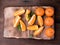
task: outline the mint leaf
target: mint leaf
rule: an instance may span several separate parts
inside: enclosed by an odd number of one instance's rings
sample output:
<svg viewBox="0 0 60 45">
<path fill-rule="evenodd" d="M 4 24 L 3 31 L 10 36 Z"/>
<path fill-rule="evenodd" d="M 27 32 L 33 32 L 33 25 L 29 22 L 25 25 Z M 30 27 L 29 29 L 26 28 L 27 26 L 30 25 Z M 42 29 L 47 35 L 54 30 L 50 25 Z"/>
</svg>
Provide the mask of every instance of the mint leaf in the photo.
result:
<svg viewBox="0 0 60 45">
<path fill-rule="evenodd" d="M 28 15 L 29 21 L 31 18 L 34 13 L 34 12 L 31 11 Z"/>
<path fill-rule="evenodd" d="M 32 34 L 31 35 L 30 33 L 29 38 L 32 38 Z"/>
<path fill-rule="evenodd" d="M 17 28 L 20 32 L 21 29 L 21 27 L 20 23 L 17 27 Z"/>
</svg>

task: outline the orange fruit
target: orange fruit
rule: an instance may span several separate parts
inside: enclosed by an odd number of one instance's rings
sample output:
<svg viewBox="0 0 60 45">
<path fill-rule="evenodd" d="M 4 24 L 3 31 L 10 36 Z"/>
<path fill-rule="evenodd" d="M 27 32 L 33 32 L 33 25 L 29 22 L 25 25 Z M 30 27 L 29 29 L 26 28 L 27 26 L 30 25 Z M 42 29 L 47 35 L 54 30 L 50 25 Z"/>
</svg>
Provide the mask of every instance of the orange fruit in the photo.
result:
<svg viewBox="0 0 60 45">
<path fill-rule="evenodd" d="M 16 16 L 14 19 L 13 25 L 14 23 L 13 27 L 17 27 L 21 18 L 22 17 Z"/>
<path fill-rule="evenodd" d="M 26 31 L 26 26 L 22 20 L 20 20 L 20 23 L 22 31 Z"/>
<path fill-rule="evenodd" d="M 27 29 L 30 30 L 38 30 L 38 25 L 30 25 L 32 26 L 28 26 Z"/>
<path fill-rule="evenodd" d="M 51 17 L 46 17 L 44 21 L 45 25 L 48 26 L 52 26 L 54 23 L 54 19 Z"/>
<path fill-rule="evenodd" d="M 52 8 L 46 8 L 45 12 L 46 16 L 53 16 L 54 14 L 54 9 Z"/>
<path fill-rule="evenodd" d="M 28 15 L 31 11 L 28 9 L 26 9 L 25 17 L 28 22 L 29 20 Z"/>
<path fill-rule="evenodd" d="M 29 19 L 28 25 L 33 25 L 36 19 L 36 15 L 34 13 L 33 15 L 30 20 Z"/>
<path fill-rule="evenodd" d="M 18 16 L 24 14 L 25 13 L 25 9 L 21 8 L 23 9 L 20 9 L 14 12 L 14 16 Z"/>
<path fill-rule="evenodd" d="M 43 26 L 43 18 L 41 16 L 37 16 L 38 24 L 41 26 Z"/>
<path fill-rule="evenodd" d="M 53 28 L 47 28 L 45 32 L 45 34 L 47 37 L 51 37 L 54 36 L 54 32 L 55 33 Z"/>
<path fill-rule="evenodd" d="M 41 32 L 42 32 L 44 27 L 43 26 L 41 27 L 32 34 L 35 36 L 39 36 L 37 35 L 41 34 Z"/>
<path fill-rule="evenodd" d="M 35 14 L 39 16 L 43 16 L 44 14 L 44 9 L 40 7 L 39 9 L 38 7 L 35 11 Z"/>
</svg>

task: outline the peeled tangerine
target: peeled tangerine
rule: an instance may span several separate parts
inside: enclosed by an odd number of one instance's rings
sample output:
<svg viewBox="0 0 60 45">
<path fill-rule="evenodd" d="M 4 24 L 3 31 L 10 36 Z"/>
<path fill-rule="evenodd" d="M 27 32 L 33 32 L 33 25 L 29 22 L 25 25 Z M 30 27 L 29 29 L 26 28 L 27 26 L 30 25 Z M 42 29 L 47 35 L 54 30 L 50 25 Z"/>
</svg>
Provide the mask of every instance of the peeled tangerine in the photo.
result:
<svg viewBox="0 0 60 45">
<path fill-rule="evenodd" d="M 17 27 L 17 25 L 18 25 L 21 18 L 22 17 L 16 16 L 14 20 L 14 25 L 12 26 Z"/>
<path fill-rule="evenodd" d="M 20 23 L 22 31 L 26 31 L 26 26 L 22 20 L 20 20 Z"/>
<path fill-rule="evenodd" d="M 29 19 L 28 25 L 33 25 L 36 19 L 36 15 L 34 13 L 33 15 L 30 20 Z"/>
<path fill-rule="evenodd" d="M 50 38 L 54 36 L 54 32 L 55 33 L 53 28 L 47 28 L 45 32 L 45 34 L 47 37 L 51 37 Z"/>
<path fill-rule="evenodd" d="M 17 10 L 14 14 L 14 16 L 18 16 L 24 14 L 25 13 L 25 9 L 22 8 L 22 9 Z"/>
<path fill-rule="evenodd" d="M 28 26 L 27 29 L 30 30 L 38 30 L 38 25 L 31 25 L 33 26 Z"/>
<path fill-rule="evenodd" d="M 41 16 L 37 16 L 38 24 L 41 26 L 43 26 L 43 20 Z"/>
<path fill-rule="evenodd" d="M 42 32 L 44 27 L 43 26 L 41 27 L 33 33 L 33 36 L 39 36 L 37 35 L 41 34 L 41 32 Z"/>
<path fill-rule="evenodd" d="M 29 20 L 28 15 L 31 11 L 28 9 L 26 9 L 25 17 L 28 22 Z"/>
</svg>

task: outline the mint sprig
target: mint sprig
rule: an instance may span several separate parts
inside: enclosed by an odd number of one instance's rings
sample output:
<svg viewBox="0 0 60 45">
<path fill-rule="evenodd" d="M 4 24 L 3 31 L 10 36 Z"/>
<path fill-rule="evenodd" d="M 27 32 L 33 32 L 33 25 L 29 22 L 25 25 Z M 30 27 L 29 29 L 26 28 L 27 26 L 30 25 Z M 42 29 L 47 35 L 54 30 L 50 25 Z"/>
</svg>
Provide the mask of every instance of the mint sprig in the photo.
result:
<svg viewBox="0 0 60 45">
<path fill-rule="evenodd" d="M 21 29 L 21 27 L 20 23 L 17 27 L 17 28 L 20 32 Z"/>
</svg>

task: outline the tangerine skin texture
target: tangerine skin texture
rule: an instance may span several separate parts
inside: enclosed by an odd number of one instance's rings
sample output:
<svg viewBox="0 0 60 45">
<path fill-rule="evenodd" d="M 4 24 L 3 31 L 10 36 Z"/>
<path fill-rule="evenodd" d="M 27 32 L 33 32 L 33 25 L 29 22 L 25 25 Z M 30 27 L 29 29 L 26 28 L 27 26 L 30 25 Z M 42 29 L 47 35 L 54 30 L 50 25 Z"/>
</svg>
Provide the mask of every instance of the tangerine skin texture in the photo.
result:
<svg viewBox="0 0 60 45">
<path fill-rule="evenodd" d="M 45 12 L 46 16 L 53 16 L 54 14 L 54 9 L 52 8 L 46 8 Z"/>
<path fill-rule="evenodd" d="M 53 37 L 55 32 L 53 28 L 47 28 L 45 32 L 45 35 L 48 37 Z"/>
<path fill-rule="evenodd" d="M 51 17 L 46 17 L 44 20 L 44 24 L 47 26 L 52 26 L 54 23 L 54 19 Z"/>
<path fill-rule="evenodd" d="M 35 11 L 36 15 L 41 16 L 45 15 L 44 14 L 44 9 L 42 8 L 37 8 Z"/>
</svg>

